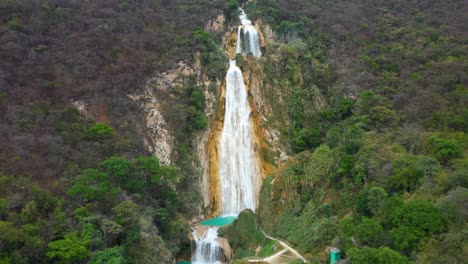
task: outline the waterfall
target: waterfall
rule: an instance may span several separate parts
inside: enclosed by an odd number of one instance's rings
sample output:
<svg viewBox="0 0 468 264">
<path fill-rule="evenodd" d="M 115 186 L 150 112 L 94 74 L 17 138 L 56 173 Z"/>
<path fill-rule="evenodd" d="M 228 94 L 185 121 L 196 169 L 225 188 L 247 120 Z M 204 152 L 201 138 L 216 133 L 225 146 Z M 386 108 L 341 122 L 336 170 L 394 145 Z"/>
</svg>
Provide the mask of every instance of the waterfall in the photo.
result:
<svg viewBox="0 0 468 264">
<path fill-rule="evenodd" d="M 194 252 L 192 252 L 192 258 L 191 262 L 194 264 L 213 264 L 222 263 L 219 261 L 220 257 L 220 245 L 219 245 L 217 232 L 218 228 L 216 227 L 208 227 L 206 230 L 198 228 L 193 231 L 192 233 L 194 240 L 196 246 Z"/>
<path fill-rule="evenodd" d="M 226 76 L 226 99 L 224 124 L 221 136 L 220 145 L 220 155 L 219 160 L 221 187 L 222 202 L 221 215 L 236 215 L 246 208 L 255 211 L 257 202 L 256 199 L 258 188 L 259 171 L 253 145 L 253 129 L 250 117 L 251 111 L 248 100 L 247 90 L 246 90 L 241 70 L 236 65 L 236 61 L 232 60 Z"/>
<path fill-rule="evenodd" d="M 259 39 L 257 31 L 250 20 L 249 21 L 243 9 L 239 9 L 240 13 L 239 18 L 242 25 L 238 27 L 238 31 L 236 47 L 236 53 L 239 54 L 245 55 L 251 52 L 255 57 L 261 57 L 261 52 L 259 46 Z"/>
<path fill-rule="evenodd" d="M 231 60 L 226 76 L 226 96 L 224 124 L 220 140 L 219 161 L 219 173 L 221 185 L 221 216 L 236 216 L 245 209 L 257 210 L 257 195 L 259 191 L 261 178 L 259 166 L 254 149 L 254 132 L 247 92 L 242 73 L 235 60 Z M 192 263 L 201 264 L 212 264 L 223 263 L 224 258 L 229 258 L 230 254 L 226 254 L 226 246 L 222 246 L 217 235 L 218 227 L 211 226 L 206 228 L 199 225 L 192 233 L 196 247 L 192 252 Z M 238 29 L 236 52 L 245 55 L 251 51 L 256 58 L 261 56 L 258 39 L 258 33 L 241 8 L 239 18 L 242 24 Z M 224 242 L 228 244 L 224 238 Z"/>
</svg>

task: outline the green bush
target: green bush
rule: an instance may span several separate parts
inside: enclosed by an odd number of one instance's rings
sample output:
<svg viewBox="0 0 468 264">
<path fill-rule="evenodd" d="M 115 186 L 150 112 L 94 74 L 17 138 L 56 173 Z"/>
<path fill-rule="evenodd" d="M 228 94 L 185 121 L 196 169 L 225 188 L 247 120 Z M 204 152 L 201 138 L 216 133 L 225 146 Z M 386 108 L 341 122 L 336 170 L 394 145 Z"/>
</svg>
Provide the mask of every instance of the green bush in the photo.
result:
<svg viewBox="0 0 468 264">
<path fill-rule="evenodd" d="M 397 252 L 387 247 L 381 247 L 377 249 L 374 248 L 365 247 L 361 249 L 355 248 L 349 251 L 348 253 L 351 263 L 368 264 L 373 264 L 377 263 L 382 264 L 406 264 L 410 262 L 403 256 L 402 256 Z"/>
<path fill-rule="evenodd" d="M 237 19 L 239 4 L 237 0 L 226 0 L 224 6 L 224 14 L 225 14 L 228 21 Z"/>
<path fill-rule="evenodd" d="M 377 246 L 381 243 L 384 230 L 381 224 L 376 220 L 371 218 L 363 217 L 360 222 L 355 228 L 355 237 L 359 243 L 369 246 Z"/>
<path fill-rule="evenodd" d="M 91 260 L 90 264 L 126 264 L 129 262 L 125 259 L 125 255 L 124 250 L 122 247 L 116 246 L 117 247 L 107 248 L 101 251 L 96 252 L 93 256 Z"/>
<path fill-rule="evenodd" d="M 19 31 L 23 30 L 23 23 L 21 19 L 17 17 L 16 17 L 7 22 L 10 29 L 14 30 Z"/>
<path fill-rule="evenodd" d="M 88 247 L 92 241 L 90 239 L 79 236 L 77 232 L 73 232 L 66 235 L 63 239 L 50 242 L 48 245 L 49 249 L 47 256 L 50 258 L 55 258 L 59 259 L 63 263 L 73 263 L 81 261 L 91 256 L 91 252 Z"/>
<path fill-rule="evenodd" d="M 114 132 L 112 128 L 109 126 L 105 124 L 101 123 L 96 123 L 96 124 L 86 130 L 85 129 L 84 135 L 85 139 L 92 141 L 100 141 L 112 138 L 114 136 Z"/>
<path fill-rule="evenodd" d="M 369 121 L 369 125 L 373 128 L 380 130 L 391 127 L 395 126 L 398 122 L 399 119 L 398 116 L 394 110 L 391 110 L 384 106 L 375 106 L 370 110 Z"/>
<path fill-rule="evenodd" d="M 451 160 L 457 158 L 461 156 L 461 149 L 459 145 L 456 141 L 451 139 L 447 139 L 437 136 L 432 136 L 430 139 L 431 149 L 432 147 L 432 152 L 438 160 L 439 159 L 442 163 L 446 163 Z"/>
<path fill-rule="evenodd" d="M 85 169 L 82 174 L 77 178 L 71 188 L 67 191 L 68 195 L 77 196 L 81 198 L 85 201 L 107 201 L 112 203 L 115 202 L 115 196 L 121 191 L 113 185 L 109 178 L 108 174 L 98 171 L 94 169 Z"/>
<path fill-rule="evenodd" d="M 419 199 L 415 199 L 405 204 L 395 212 L 392 222 L 396 226 L 390 233 L 394 240 L 394 244 L 397 249 L 404 250 L 406 249 L 411 250 L 415 249 L 422 238 L 426 237 L 430 234 L 440 233 L 446 229 L 445 222 L 440 211 L 430 202 Z"/>
</svg>

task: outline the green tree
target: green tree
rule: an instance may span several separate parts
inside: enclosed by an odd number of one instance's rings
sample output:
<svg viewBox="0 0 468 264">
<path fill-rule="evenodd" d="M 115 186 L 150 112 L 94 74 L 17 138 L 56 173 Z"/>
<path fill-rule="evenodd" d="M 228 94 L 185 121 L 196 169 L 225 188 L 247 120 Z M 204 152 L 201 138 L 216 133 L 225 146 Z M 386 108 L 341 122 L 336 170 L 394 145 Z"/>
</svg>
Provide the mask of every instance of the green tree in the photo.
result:
<svg viewBox="0 0 468 264">
<path fill-rule="evenodd" d="M 359 242 L 364 244 L 368 246 L 377 246 L 381 242 L 381 238 L 383 234 L 384 231 L 382 226 L 379 222 L 374 219 L 365 217 L 363 217 L 360 222 L 355 228 L 355 237 L 358 241 Z"/>
<path fill-rule="evenodd" d="M 382 214 L 384 209 L 383 209 L 387 196 L 388 196 L 386 192 L 383 188 L 379 187 L 371 187 L 368 192 L 367 195 L 367 207 L 370 212 L 375 216 L 378 216 Z"/>
<path fill-rule="evenodd" d="M 325 145 L 322 145 L 316 149 L 312 155 L 306 167 L 305 173 L 303 181 L 304 184 L 312 186 L 317 183 L 325 180 L 332 171 L 335 165 L 335 159 L 333 151 L 329 149 L 329 147 Z"/>
<path fill-rule="evenodd" d="M 112 212 L 113 212 L 117 223 L 123 226 L 126 226 L 137 221 L 139 213 L 139 206 L 136 204 L 130 201 L 125 201 L 121 203 L 112 208 Z"/>
<path fill-rule="evenodd" d="M 161 178 L 161 169 L 160 164 L 158 159 L 154 157 L 149 157 L 141 156 L 136 159 L 136 168 L 137 170 L 146 181 L 152 184 L 155 184 L 160 182 Z"/>
<path fill-rule="evenodd" d="M 226 16 L 228 20 L 236 19 L 237 17 L 238 12 L 239 4 L 237 0 L 226 0 L 224 6 L 224 13 Z"/>
<path fill-rule="evenodd" d="M 39 216 L 39 210 L 38 210 L 36 201 L 33 200 L 33 201 L 28 202 L 22 210 L 20 215 L 21 219 L 21 222 L 24 224 L 32 223 L 36 221 Z"/>
<path fill-rule="evenodd" d="M 77 232 L 73 232 L 65 235 L 63 239 L 50 242 L 48 245 L 49 249 L 47 256 L 50 258 L 54 258 L 59 259 L 61 263 L 72 263 L 76 261 L 81 261 L 87 258 L 92 254 L 88 247 L 92 241 L 88 238 L 79 236 Z"/>
<path fill-rule="evenodd" d="M 114 136 L 114 132 L 112 128 L 109 126 L 105 124 L 101 123 L 96 123 L 96 124 L 84 131 L 84 138 L 91 141 L 100 141 L 112 138 Z"/>
<path fill-rule="evenodd" d="M 430 142 L 432 149 L 432 151 L 436 158 L 439 159 L 442 163 L 446 163 L 450 160 L 460 157 L 461 153 L 461 149 L 457 142 L 455 140 L 442 138 L 438 136 L 433 136 L 430 138 Z"/>
<path fill-rule="evenodd" d="M 352 99 L 348 98 L 341 98 L 336 104 L 334 108 L 333 109 L 333 115 L 334 119 L 338 121 L 341 120 L 345 119 L 351 116 L 353 112 L 354 105 L 354 101 Z"/>
<path fill-rule="evenodd" d="M 116 196 L 120 191 L 109 181 L 109 177 L 107 173 L 101 172 L 94 169 L 85 169 L 82 174 L 76 179 L 73 185 L 67 192 L 69 195 L 76 196 L 80 197 L 86 201 L 108 201 L 114 203 Z"/>
<path fill-rule="evenodd" d="M 387 247 L 373 248 L 365 247 L 361 249 L 355 248 L 351 249 L 348 253 L 349 258 L 352 264 L 377 264 L 375 263 L 384 264 L 405 264 L 409 263 L 408 260 L 397 252 Z"/>
<path fill-rule="evenodd" d="M 128 262 L 125 258 L 124 250 L 122 247 L 116 246 L 117 247 L 107 248 L 101 251 L 96 252 L 92 258 L 90 264 L 127 264 Z"/>
<path fill-rule="evenodd" d="M 14 247 L 19 243 L 21 243 L 25 240 L 26 236 L 22 230 L 16 228 L 12 223 L 5 221 L 0 221 L 0 250 L 5 251 L 6 251 Z"/>
<path fill-rule="evenodd" d="M 397 211 L 395 216 L 392 221 L 398 225 L 404 224 L 431 233 L 441 232 L 441 231 L 445 230 L 445 224 L 442 217 L 441 212 L 430 202 L 420 199 L 415 199 L 403 205 L 400 211 Z"/>
<path fill-rule="evenodd" d="M 399 159 L 395 159 L 392 163 L 392 167 L 393 175 L 387 179 L 387 189 L 391 192 L 395 192 L 399 193 L 404 192 L 410 192 L 416 189 L 419 185 L 424 175 L 423 166 L 416 166 L 417 159 L 413 156 L 407 156 Z"/>
<path fill-rule="evenodd" d="M 395 212 L 392 222 L 396 227 L 389 232 L 394 240 L 395 247 L 401 250 L 408 249 L 415 249 L 421 239 L 431 234 L 440 233 L 446 229 L 445 223 L 441 213 L 431 202 L 419 199 L 415 199 L 405 204 Z"/>
<path fill-rule="evenodd" d="M 376 263 L 383 264 L 405 264 L 410 262 L 403 256 L 398 253 L 398 252 L 391 249 L 387 247 L 381 247 L 375 256 Z"/>
<path fill-rule="evenodd" d="M 121 157 L 116 157 L 114 156 L 102 162 L 101 165 L 112 179 L 119 183 L 121 187 L 125 187 L 129 185 L 130 179 L 133 175 L 133 167 L 131 163 L 128 159 Z"/>
<path fill-rule="evenodd" d="M 377 107 L 373 107 L 370 111 L 369 118 L 369 124 L 371 127 L 376 129 L 380 131 L 386 128 L 390 128 L 396 125 L 397 124 L 399 119 L 395 111 L 387 108 L 388 107 L 382 106 L 375 106 Z"/>
</svg>

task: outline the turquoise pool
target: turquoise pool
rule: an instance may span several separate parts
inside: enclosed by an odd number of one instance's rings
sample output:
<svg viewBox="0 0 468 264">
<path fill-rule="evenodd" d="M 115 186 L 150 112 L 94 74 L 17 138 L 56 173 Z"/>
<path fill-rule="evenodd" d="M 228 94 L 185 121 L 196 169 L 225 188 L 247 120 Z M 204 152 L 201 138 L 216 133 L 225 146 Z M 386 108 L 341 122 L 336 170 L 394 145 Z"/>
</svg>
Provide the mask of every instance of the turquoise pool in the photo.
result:
<svg viewBox="0 0 468 264">
<path fill-rule="evenodd" d="M 200 223 L 201 225 L 210 226 L 223 226 L 231 224 L 236 218 L 237 220 L 237 216 L 226 216 L 222 217 L 218 217 L 210 219 L 205 220 Z"/>
</svg>

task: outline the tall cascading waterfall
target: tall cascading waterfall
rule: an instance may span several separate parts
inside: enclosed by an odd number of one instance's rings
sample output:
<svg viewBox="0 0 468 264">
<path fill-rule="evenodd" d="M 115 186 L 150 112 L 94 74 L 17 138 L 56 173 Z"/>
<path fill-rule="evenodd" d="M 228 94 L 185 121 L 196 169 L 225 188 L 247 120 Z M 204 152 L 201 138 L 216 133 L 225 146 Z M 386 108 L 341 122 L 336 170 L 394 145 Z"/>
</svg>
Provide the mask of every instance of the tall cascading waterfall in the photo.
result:
<svg viewBox="0 0 468 264">
<path fill-rule="evenodd" d="M 251 52 L 255 57 L 260 57 L 261 53 L 259 45 L 259 39 L 257 31 L 250 20 L 249 21 L 243 9 L 238 9 L 240 10 L 240 14 L 239 18 L 242 25 L 238 27 L 238 31 L 236 47 L 236 53 L 239 54 L 245 55 Z"/>
<path fill-rule="evenodd" d="M 259 165 L 254 149 L 254 134 L 253 123 L 251 119 L 251 110 L 248 100 L 248 96 L 242 73 L 235 60 L 231 60 L 226 76 L 226 98 L 224 124 L 220 140 L 219 161 L 219 174 L 221 185 L 221 216 L 236 216 L 245 209 L 257 210 L 257 198 L 260 186 L 261 178 Z M 192 252 L 192 263 L 201 264 L 213 264 L 222 263 L 223 254 L 221 247 L 220 239 L 217 235 L 218 227 L 209 226 L 203 229 L 196 228 L 192 233 L 196 247 Z M 251 52 L 256 57 L 261 57 L 257 31 L 241 8 L 239 18 L 242 24 L 238 29 L 236 52 L 245 55 Z"/>
<path fill-rule="evenodd" d="M 226 76 L 226 98 L 224 123 L 220 143 L 219 172 L 221 183 L 221 215 L 236 215 L 246 208 L 255 211 L 257 203 L 257 196 L 259 185 L 258 181 L 259 177 L 259 169 L 253 145 L 253 126 L 250 119 L 251 111 L 248 100 L 248 97 L 241 70 L 236 65 L 236 61 L 232 60 Z"/>
</svg>

